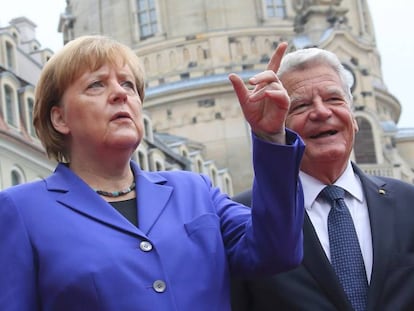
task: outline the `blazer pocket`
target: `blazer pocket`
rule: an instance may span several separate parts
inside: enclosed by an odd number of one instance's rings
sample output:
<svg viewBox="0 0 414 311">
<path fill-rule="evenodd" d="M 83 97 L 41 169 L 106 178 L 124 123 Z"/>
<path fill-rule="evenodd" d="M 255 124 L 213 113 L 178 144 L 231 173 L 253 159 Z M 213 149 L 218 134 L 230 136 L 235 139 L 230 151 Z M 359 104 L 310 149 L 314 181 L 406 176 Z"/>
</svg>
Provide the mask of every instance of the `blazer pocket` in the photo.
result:
<svg viewBox="0 0 414 311">
<path fill-rule="evenodd" d="M 222 242 L 220 226 L 220 221 L 219 217 L 215 214 L 204 214 L 192 220 L 191 222 L 184 224 L 187 233 L 191 240 L 197 244 L 199 248 L 209 252 L 216 253 L 218 246 L 222 247 Z"/>
</svg>

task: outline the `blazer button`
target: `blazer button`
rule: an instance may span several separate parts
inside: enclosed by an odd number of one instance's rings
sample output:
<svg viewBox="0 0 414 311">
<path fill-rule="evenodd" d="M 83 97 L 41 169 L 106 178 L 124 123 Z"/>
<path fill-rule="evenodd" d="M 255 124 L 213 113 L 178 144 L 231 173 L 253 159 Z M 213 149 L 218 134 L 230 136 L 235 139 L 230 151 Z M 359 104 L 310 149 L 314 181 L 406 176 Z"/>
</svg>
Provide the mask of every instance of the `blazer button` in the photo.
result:
<svg viewBox="0 0 414 311">
<path fill-rule="evenodd" d="M 142 251 L 147 252 L 151 251 L 153 248 L 152 244 L 150 242 L 146 241 L 141 241 L 139 246 Z"/>
<path fill-rule="evenodd" d="M 160 280 L 156 280 L 153 284 L 153 288 L 157 293 L 161 293 L 165 292 L 166 288 L 166 283 L 164 281 Z"/>
</svg>

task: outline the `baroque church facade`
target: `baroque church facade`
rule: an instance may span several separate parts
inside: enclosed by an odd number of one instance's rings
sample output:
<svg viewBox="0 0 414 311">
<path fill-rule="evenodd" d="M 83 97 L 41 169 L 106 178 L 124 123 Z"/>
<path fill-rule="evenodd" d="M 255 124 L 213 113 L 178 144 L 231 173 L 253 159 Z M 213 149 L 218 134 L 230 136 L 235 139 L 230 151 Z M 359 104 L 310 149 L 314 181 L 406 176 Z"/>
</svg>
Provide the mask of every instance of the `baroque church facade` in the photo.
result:
<svg viewBox="0 0 414 311">
<path fill-rule="evenodd" d="M 146 95 L 144 106 L 148 140 L 143 146 L 159 153 L 160 159 L 169 159 L 167 155 L 177 154 L 189 160 L 188 166 L 169 160 L 164 169 L 188 169 L 205 172 L 217 179 L 217 184 L 230 194 L 250 187 L 253 176 L 250 153 L 251 145 L 250 129 L 244 120 L 236 97 L 228 80 L 228 74 L 233 71 L 246 79 L 258 72 L 264 70 L 272 52 L 281 41 L 288 41 L 290 50 L 315 46 L 329 50 L 337 54 L 348 71 L 354 100 L 355 114 L 360 130 L 357 136 L 352 158 L 366 172 L 400 179 L 414 183 L 414 129 L 398 129 L 401 106 L 397 98 L 386 88 L 381 71 L 381 57 L 376 45 L 374 28 L 366 0 L 199 0 L 192 1 L 172 0 L 122 0 L 116 1 L 66 0 L 66 9 L 60 16 L 59 28 L 65 42 L 85 34 L 100 34 L 110 36 L 133 48 L 141 59 L 146 73 Z M 163 169 L 162 161 L 156 166 L 153 158 L 149 161 L 147 148 L 143 154 L 138 154 L 137 159 L 144 169 Z M 40 148 L 37 158 L 26 150 L 39 148 L 35 140 L 22 147 L 28 159 L 37 159 L 36 168 L 42 153 Z M 29 79 L 16 77 L 20 90 Z M 7 121 L 1 120 L 8 108 L 3 103 L 0 121 L 9 126 Z M 222 170 L 209 168 L 210 163 L 227 169 Z M 162 148 L 152 148 L 155 138 Z M 24 123 L 25 111 L 22 107 L 20 120 Z M 1 55 L 8 50 L 1 42 Z M 7 142 L 13 133 L 9 131 L 6 139 L 0 137 Z M 6 95 L 2 94 L 0 100 L 7 103 Z M 4 55 L 1 64 L 8 61 Z M 10 167 L 11 162 L 0 167 Z M 51 168 L 44 164 L 45 170 Z M 171 149 L 176 152 L 167 153 Z M 30 85 L 35 85 L 35 79 Z"/>
<path fill-rule="evenodd" d="M 43 66 L 53 54 L 53 51 L 47 48 L 43 48 L 36 38 L 35 23 L 24 17 L 19 17 L 10 21 L 9 25 L 0 29 L 0 190 L 10 186 L 46 177 L 54 170 L 56 163 L 47 158 L 45 151 L 36 135 L 33 125 L 34 89 Z M 153 132 L 152 123 L 148 116 L 144 115 L 145 136 L 133 155 L 133 159 L 139 162 L 142 169 L 147 170 L 189 170 L 208 175 L 215 186 L 219 187 L 229 195 L 233 194 L 232 182 L 231 177 L 227 169 L 219 169 L 214 161 L 205 159 L 202 154 L 204 146 L 187 138 L 166 134 L 158 134 Z"/>
<path fill-rule="evenodd" d="M 397 125 L 401 112 L 401 106 L 397 98 L 389 92 L 384 82 L 381 70 L 381 57 L 376 45 L 375 35 L 367 0 L 199 0 L 193 1 L 171 0 L 126 0 L 120 1 L 100 0 L 97 8 L 96 1 L 84 0 L 68 0 L 66 10 L 60 21 L 60 30 L 67 41 L 84 34 L 101 34 L 111 36 L 133 48 L 140 57 L 147 75 L 146 99 L 144 106 L 152 121 L 154 131 L 182 136 L 198 141 L 205 145 L 206 156 L 215 160 L 221 166 L 229 168 L 236 193 L 250 187 L 252 178 L 250 151 L 251 145 L 250 131 L 244 120 L 236 98 L 227 77 L 230 72 L 235 72 L 247 79 L 254 74 L 263 70 L 272 52 L 281 41 L 288 41 L 290 50 L 315 46 L 329 50 L 337 54 L 348 72 L 354 99 L 355 114 L 360 130 L 357 136 L 352 158 L 357 163 L 367 172 L 414 182 L 414 129 L 399 129 Z"/>
</svg>

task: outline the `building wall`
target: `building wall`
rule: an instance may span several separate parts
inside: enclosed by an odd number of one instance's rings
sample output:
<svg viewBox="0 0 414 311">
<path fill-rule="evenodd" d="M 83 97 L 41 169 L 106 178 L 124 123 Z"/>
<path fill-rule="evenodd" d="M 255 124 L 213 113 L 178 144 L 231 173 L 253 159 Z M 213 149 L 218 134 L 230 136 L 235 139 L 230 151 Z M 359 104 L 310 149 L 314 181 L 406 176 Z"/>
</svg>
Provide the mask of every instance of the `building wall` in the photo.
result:
<svg viewBox="0 0 414 311">
<path fill-rule="evenodd" d="M 34 103 L 34 89 L 40 75 L 41 69 L 53 53 L 50 49 L 44 49 L 36 39 L 35 24 L 25 17 L 19 17 L 11 21 L 8 27 L 0 28 L 0 190 L 13 185 L 44 178 L 54 170 L 56 163 L 48 159 L 42 146 L 36 135 L 32 124 L 33 120 L 32 114 Z M 142 169 L 151 171 L 162 170 L 190 170 L 210 176 L 213 184 L 229 195 L 233 195 L 233 186 L 231 177 L 227 169 L 219 168 L 214 161 L 205 159 L 202 153 L 203 145 L 178 136 L 170 135 L 159 135 L 153 132 L 152 120 L 144 112 L 145 137 L 133 157 L 140 165 Z"/>
<path fill-rule="evenodd" d="M 356 114 L 364 129 L 358 136 L 353 158 L 366 171 L 399 178 L 413 183 L 412 162 L 405 159 L 412 158 L 413 134 L 403 141 L 395 139 L 398 132 L 397 124 L 401 113 L 399 100 L 389 93 L 382 77 L 380 53 L 376 47 L 374 29 L 366 1 L 350 0 L 274 1 L 285 5 L 271 12 L 265 5 L 272 1 L 256 0 L 204 0 L 184 1 L 178 0 L 116 1 L 100 1 L 98 12 L 91 12 L 94 1 L 82 0 L 70 0 L 67 11 L 74 22 L 71 28 L 62 27 L 61 31 L 74 37 L 95 32 L 112 36 L 135 49 L 141 59 L 146 72 L 147 85 L 145 107 L 152 120 L 154 131 L 187 137 L 205 144 L 204 156 L 215 160 L 218 165 L 229 168 L 236 192 L 250 187 L 252 178 L 250 151 L 250 132 L 241 113 L 238 103 L 227 77 L 228 73 L 235 72 L 246 78 L 264 69 L 271 54 L 280 41 L 288 41 L 291 49 L 318 46 L 335 52 L 354 77 L 355 83 L 353 90 Z M 152 13 L 152 26 L 145 28 L 145 12 L 137 3 L 146 2 Z M 102 20 L 111 20 L 111 26 L 98 29 L 96 25 L 102 25 Z M 370 149 L 364 148 L 368 140 Z"/>
</svg>

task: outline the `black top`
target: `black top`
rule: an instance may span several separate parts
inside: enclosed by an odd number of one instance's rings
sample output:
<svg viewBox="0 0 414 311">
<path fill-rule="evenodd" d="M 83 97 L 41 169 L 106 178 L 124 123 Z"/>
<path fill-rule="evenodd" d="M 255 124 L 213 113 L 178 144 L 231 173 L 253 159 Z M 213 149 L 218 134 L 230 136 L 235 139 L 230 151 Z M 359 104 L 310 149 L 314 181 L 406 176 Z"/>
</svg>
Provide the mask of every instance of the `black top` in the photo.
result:
<svg viewBox="0 0 414 311">
<path fill-rule="evenodd" d="M 131 199 L 120 201 L 109 202 L 115 209 L 133 224 L 138 227 L 138 218 L 136 204 L 136 198 L 132 198 L 134 199 Z"/>
</svg>

